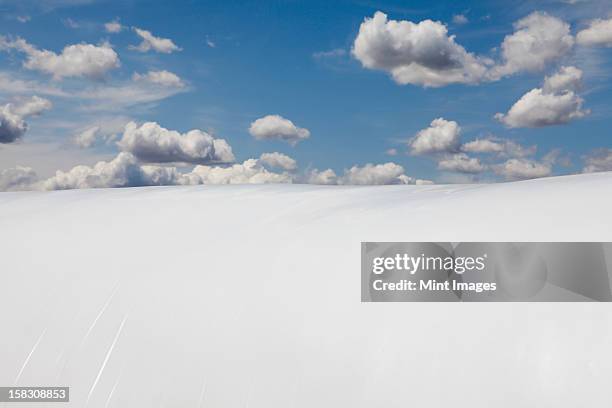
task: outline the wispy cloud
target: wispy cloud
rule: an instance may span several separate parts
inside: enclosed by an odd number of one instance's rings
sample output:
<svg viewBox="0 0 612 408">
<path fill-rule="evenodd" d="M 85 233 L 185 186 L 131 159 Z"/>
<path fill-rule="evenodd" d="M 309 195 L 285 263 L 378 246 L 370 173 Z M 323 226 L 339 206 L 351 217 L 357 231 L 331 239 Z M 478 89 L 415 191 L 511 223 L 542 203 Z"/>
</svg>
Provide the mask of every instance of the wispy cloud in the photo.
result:
<svg viewBox="0 0 612 408">
<path fill-rule="evenodd" d="M 347 51 L 341 48 L 337 48 L 332 50 L 315 52 L 311 55 L 316 59 L 331 58 L 341 57 L 347 55 Z"/>
<path fill-rule="evenodd" d="M 50 84 L 31 79 L 25 79 L 12 73 L 4 71 L 0 71 L 0 92 L 7 94 L 40 94 L 54 96 L 60 96 L 64 97 L 70 95 L 55 84 Z"/>
</svg>

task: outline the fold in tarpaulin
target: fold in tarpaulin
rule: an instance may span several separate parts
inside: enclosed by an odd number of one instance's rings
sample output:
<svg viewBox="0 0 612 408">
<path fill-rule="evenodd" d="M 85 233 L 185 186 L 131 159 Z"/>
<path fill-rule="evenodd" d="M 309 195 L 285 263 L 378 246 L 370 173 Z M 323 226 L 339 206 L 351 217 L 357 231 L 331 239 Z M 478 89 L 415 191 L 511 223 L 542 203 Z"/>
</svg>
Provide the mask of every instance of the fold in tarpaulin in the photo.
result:
<svg viewBox="0 0 612 408">
<path fill-rule="evenodd" d="M 612 240 L 612 194 L 608 194 L 612 174 L 603 173 L 492 185 L 342 187 L 293 185 L 173 187 L 0 194 L 0 386 L 70 386 L 70 403 L 24 403 L 18 407 L 132 408 L 145 407 L 351 408 L 416 406 L 485 408 L 609 406 L 608 374 L 612 369 L 612 312 L 608 305 L 595 302 L 551 303 L 361 303 L 361 242 L 446 242 L 439 253 L 467 254 L 474 251 L 466 242 L 606 242 Z M 606 299 L 609 288 L 597 245 L 541 247 L 533 248 L 546 265 L 545 286 L 579 298 Z M 529 260 L 529 247 L 511 244 L 503 250 L 501 258 Z M 511 296 L 522 296 L 520 278 L 509 268 L 503 288 Z M 573 281 L 574 273 L 585 258 L 594 262 L 588 280 Z M 541 274 L 537 261 L 532 270 Z"/>
</svg>

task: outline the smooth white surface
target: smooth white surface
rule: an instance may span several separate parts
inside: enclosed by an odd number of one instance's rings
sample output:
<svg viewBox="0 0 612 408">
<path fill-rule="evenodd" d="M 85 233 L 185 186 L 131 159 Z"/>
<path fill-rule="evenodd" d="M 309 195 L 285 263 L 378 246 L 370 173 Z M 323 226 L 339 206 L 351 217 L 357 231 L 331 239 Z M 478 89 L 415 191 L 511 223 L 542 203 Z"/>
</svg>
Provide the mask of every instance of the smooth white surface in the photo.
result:
<svg viewBox="0 0 612 408">
<path fill-rule="evenodd" d="M 360 241 L 612 241 L 612 173 L 602 173 L 496 185 L 344 187 L 293 185 L 168 187 L 51 192 L 0 193 L 0 385 L 63 385 L 71 387 L 71 407 L 439 407 L 599 407 L 612 405 L 608 379 L 612 368 L 612 312 L 610 304 L 583 303 L 549 304 L 509 303 L 465 304 L 410 303 L 360 304 Z M 20 407 L 59 406 L 23 403 Z"/>
</svg>

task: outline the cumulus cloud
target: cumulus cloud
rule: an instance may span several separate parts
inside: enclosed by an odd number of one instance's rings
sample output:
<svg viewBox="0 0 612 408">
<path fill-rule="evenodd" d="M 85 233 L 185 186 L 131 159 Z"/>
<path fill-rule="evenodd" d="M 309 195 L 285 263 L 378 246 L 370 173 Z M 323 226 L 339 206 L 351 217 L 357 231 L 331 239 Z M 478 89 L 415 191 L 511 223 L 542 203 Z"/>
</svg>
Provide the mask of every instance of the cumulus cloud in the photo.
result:
<svg viewBox="0 0 612 408">
<path fill-rule="evenodd" d="M 550 176 L 552 173 L 552 163 L 548 162 L 539 162 L 531 160 L 512 158 L 501 164 L 494 166 L 494 171 L 508 180 L 517 180 L 537 178 Z"/>
<path fill-rule="evenodd" d="M 479 159 L 477 158 L 470 157 L 464 153 L 458 153 L 456 154 L 450 155 L 443 158 L 438 162 L 438 169 L 445 171 L 473 174 L 481 173 L 487 169 L 487 167 L 481 163 Z"/>
<path fill-rule="evenodd" d="M 542 89 L 538 88 L 530 91 L 514 104 L 510 110 L 506 115 L 499 113 L 494 117 L 510 128 L 529 127 L 540 127 L 563 124 L 567 123 L 574 119 L 581 118 L 588 114 L 588 111 L 581 110 L 584 100 L 572 92 L 568 92 L 560 95 L 545 93 Z"/>
<path fill-rule="evenodd" d="M 229 166 L 216 166 L 198 165 L 191 172 L 181 173 L 176 167 L 152 165 L 142 165 L 136 157 L 130 153 L 121 152 L 112 160 L 99 162 L 93 166 L 79 165 L 66 172 L 58 170 L 52 178 L 41 181 L 34 185 L 29 180 L 29 188 L 52 190 L 80 189 L 91 188 L 111 188 L 153 186 L 216 184 L 251 184 L 274 183 L 293 183 L 293 177 L 288 172 L 276 173 L 268 170 L 256 159 L 250 159 L 241 164 L 236 164 Z M 28 173 L 24 173 L 23 179 L 26 180 Z M 14 175 L 12 179 L 17 180 Z"/>
<path fill-rule="evenodd" d="M 67 172 L 57 171 L 56 175 L 42 182 L 42 188 L 46 190 L 57 190 L 91 188 L 108 188 L 155 185 L 174 184 L 177 176 L 176 168 L 150 167 L 147 172 L 139 165 L 137 159 L 130 153 L 121 152 L 116 158 L 108 162 L 103 161 L 99 162 L 92 167 L 83 165 L 76 166 Z"/>
<path fill-rule="evenodd" d="M 134 27 L 134 30 L 139 37 L 141 37 L 142 41 L 138 46 L 130 46 L 130 49 L 136 50 L 140 52 L 148 52 L 149 50 L 153 50 L 159 53 L 164 53 L 168 54 L 177 51 L 183 50 L 179 47 L 170 39 L 158 37 L 155 36 L 149 31 Z"/>
<path fill-rule="evenodd" d="M 495 154 L 502 157 L 525 157 L 535 154 L 538 147 L 534 145 L 525 147 L 513 141 L 499 138 L 489 137 L 491 138 L 478 139 L 465 143 L 461 146 L 461 151 L 468 153 L 487 154 Z"/>
<path fill-rule="evenodd" d="M 489 74 L 490 79 L 495 79 L 522 71 L 541 71 L 550 63 L 558 60 L 567 54 L 572 48 L 574 44 L 574 39 L 570 32 L 570 26 L 563 21 L 544 12 L 535 12 L 518 21 L 514 25 L 516 31 L 512 34 L 505 37 L 501 47 L 503 63 L 493 68 Z"/>
<path fill-rule="evenodd" d="M 391 162 L 383 164 L 367 164 L 363 166 L 355 166 L 345 170 L 342 176 L 338 176 L 333 170 L 329 169 L 321 171 L 317 169 L 312 170 L 306 178 L 306 182 L 312 184 L 335 185 L 377 185 L 400 184 L 416 184 L 421 185 L 433 183 L 428 180 L 415 179 L 406 175 L 402 166 Z"/>
<path fill-rule="evenodd" d="M 39 71 L 53 76 L 57 80 L 67 77 L 86 77 L 92 79 L 102 79 L 107 72 L 120 66 L 119 58 L 117 54 L 107 42 L 97 45 L 83 43 L 66 46 L 60 54 L 47 50 L 41 50 L 22 39 L 10 40 L 0 35 L 0 50 L 15 49 L 26 54 L 27 58 L 23 65 L 26 69 Z"/>
<path fill-rule="evenodd" d="M 88 148 L 93 146 L 100 142 L 109 143 L 115 140 L 123 131 L 127 123 L 132 122 L 129 118 L 121 116 L 115 117 L 103 117 L 83 128 L 79 129 L 72 139 L 73 144 L 82 148 Z"/>
<path fill-rule="evenodd" d="M 494 140 L 488 139 L 477 139 L 466 143 L 462 145 L 461 150 L 472 153 L 499 153 L 504 151 L 504 145 Z"/>
<path fill-rule="evenodd" d="M 21 138 L 25 133 L 27 129 L 27 123 L 20 117 L 10 111 L 10 104 L 0 108 L 0 143 L 11 143 Z"/>
<path fill-rule="evenodd" d="M 298 127 L 290 120 L 278 115 L 267 115 L 252 122 L 249 129 L 249 133 L 257 140 L 266 140 L 275 139 L 285 141 L 292 145 L 294 145 L 301 141 L 310 137 L 310 131 L 307 129 Z"/>
<path fill-rule="evenodd" d="M 409 141 L 409 145 L 411 149 L 411 153 L 417 155 L 421 154 L 444 153 L 457 151 L 460 144 L 460 137 L 461 129 L 457 122 L 439 118 L 432 121 L 429 127 L 418 132 L 416 136 Z"/>
<path fill-rule="evenodd" d="M 582 85 L 583 72 L 578 68 L 571 66 L 564 66 L 566 67 L 561 67 L 559 71 L 553 75 L 545 78 L 543 89 L 545 93 L 562 93 L 566 91 L 571 91 L 576 92 L 581 89 Z"/>
<path fill-rule="evenodd" d="M 17 103 L 9 103 L 0 107 L 0 143 L 11 143 L 17 141 L 26 133 L 28 126 L 24 119 L 32 116 L 36 116 L 47 110 L 51 109 L 52 104 L 49 100 L 36 96 L 32 96 L 31 98 L 19 100 Z"/>
<path fill-rule="evenodd" d="M 162 86 L 169 87 L 176 87 L 180 88 L 185 86 L 184 82 L 175 74 L 166 70 L 162 70 L 160 71 L 150 71 L 145 74 L 134 73 L 132 77 L 134 81 L 143 81 Z"/>
<path fill-rule="evenodd" d="M 590 22 L 588 27 L 578 32 L 576 39 L 578 44 L 588 46 L 595 46 L 612 47 L 612 18 L 607 19 L 596 19 Z"/>
<path fill-rule="evenodd" d="M 144 162 L 165 163 L 169 162 L 192 163 L 220 163 L 231 162 L 235 160 L 231 147 L 224 139 L 215 139 L 209 134 L 200 130 L 192 130 L 184 134 L 171 130 L 166 129 L 154 122 L 148 122 L 138 126 L 135 122 L 131 122 L 126 125 L 122 138 L 117 144 L 124 152 L 128 152 Z"/>
<path fill-rule="evenodd" d="M 338 177 L 336 173 L 331 169 L 327 169 L 322 171 L 317 169 L 313 169 L 308 175 L 306 181 L 308 184 L 329 185 L 333 185 L 338 184 Z"/>
<path fill-rule="evenodd" d="M 510 128 L 533 127 L 540 127 L 564 124 L 576 119 L 581 118 L 589 114 L 588 110 L 582 110 L 584 100 L 574 92 L 579 86 L 582 75 L 582 71 L 574 67 L 564 67 L 556 74 L 546 79 L 543 88 L 535 88 L 524 95 L 511 107 L 507 114 L 497 113 L 495 118 Z"/>
<path fill-rule="evenodd" d="M 410 184 L 411 179 L 404 174 L 404 168 L 400 165 L 390 162 L 389 163 L 373 165 L 374 164 L 367 164 L 362 167 L 354 166 L 347 170 L 339 181 L 340 184 L 359 185 L 373 185 L 396 184 Z"/>
<path fill-rule="evenodd" d="M 73 137 L 73 143 L 80 147 L 85 148 L 90 147 L 95 144 L 95 143 L 99 138 L 100 126 L 93 126 L 82 131 Z"/>
<path fill-rule="evenodd" d="M 0 172 L 0 190 L 20 190 L 31 189 L 54 190 L 97 188 L 111 188 L 153 186 L 233 184 L 290 183 L 298 182 L 302 183 L 340 185 L 368 185 L 401 184 L 426 185 L 433 184 L 431 180 L 415 179 L 404 174 L 403 167 L 394 163 L 388 163 L 375 165 L 355 166 L 345 170 L 342 176 L 338 176 L 330 169 L 322 171 L 316 170 L 300 175 L 288 171 L 276 172 L 269 170 L 262 159 L 249 159 L 233 165 L 198 165 L 188 172 L 183 172 L 173 166 L 149 165 L 142 164 L 134 155 L 128 152 L 120 152 L 113 160 L 99 162 L 92 166 L 78 165 L 67 171 L 57 171 L 55 175 L 45 180 L 39 180 L 32 169 L 19 167 Z"/>
<path fill-rule="evenodd" d="M 438 87 L 454 83 L 477 83 L 486 75 L 488 62 L 467 52 L 463 47 L 455 42 L 455 37 L 449 35 L 445 25 L 431 20 L 426 20 L 419 22 L 388 20 L 387 15 L 377 10 L 372 18 L 366 18 L 360 27 L 359 32 L 353 44 L 352 53 L 366 68 L 387 71 L 398 84 L 411 84 L 429 87 Z"/>
<path fill-rule="evenodd" d="M 389 73 L 398 84 L 411 84 L 429 87 L 439 87 L 454 83 L 475 84 L 484 81 L 496 81 L 506 76 L 525 71 L 542 71 L 550 64 L 558 61 L 567 55 L 573 48 L 575 41 L 570 31 L 570 25 L 562 20 L 544 12 L 536 11 L 514 23 L 515 31 L 505 37 L 501 45 L 501 60 L 497 64 L 490 58 L 475 55 L 467 51 L 455 41 L 455 36 L 449 35 L 447 27 L 442 23 L 430 20 L 418 22 L 389 20 L 386 14 L 379 11 L 371 18 L 366 18 L 361 25 L 352 49 L 353 56 L 360 61 L 365 68 L 381 70 Z M 596 23 L 597 39 L 603 38 L 608 29 L 607 20 Z M 464 14 L 453 15 L 453 24 L 464 24 L 469 21 Z M 599 45 L 604 44 L 605 40 L 599 40 Z"/>
<path fill-rule="evenodd" d="M 287 173 L 275 173 L 266 169 L 259 160 L 253 159 L 249 159 L 240 164 L 235 164 L 229 167 L 198 165 L 191 172 L 182 176 L 179 184 L 253 184 L 276 183 L 292 183 L 293 179 L 291 175 Z"/>
<path fill-rule="evenodd" d="M 607 149 L 597 149 L 593 154 L 585 157 L 585 166 L 582 172 L 587 173 L 607 171 L 612 171 L 612 149 L 607 148 Z"/>
<path fill-rule="evenodd" d="M 297 162 L 292 158 L 284 154 L 276 152 L 271 153 L 263 153 L 260 157 L 260 161 L 265 164 L 271 167 L 278 168 L 289 171 L 297 170 Z"/>
<path fill-rule="evenodd" d="M 33 184 L 37 181 L 37 176 L 35 172 L 32 168 L 28 167 L 16 166 L 18 167 L 2 170 L 0 172 L 0 191 L 17 191 L 31 189 Z"/>
<path fill-rule="evenodd" d="M 118 20 L 114 20 L 104 24 L 104 25 L 106 32 L 111 33 L 118 33 L 122 31 L 123 27 Z"/>
<path fill-rule="evenodd" d="M 49 110 L 53 107 L 52 102 L 46 99 L 36 96 L 32 96 L 32 97 L 25 99 L 18 100 L 18 102 L 14 104 L 9 104 L 9 109 L 15 114 L 22 117 L 38 116 L 45 111 Z"/>
</svg>

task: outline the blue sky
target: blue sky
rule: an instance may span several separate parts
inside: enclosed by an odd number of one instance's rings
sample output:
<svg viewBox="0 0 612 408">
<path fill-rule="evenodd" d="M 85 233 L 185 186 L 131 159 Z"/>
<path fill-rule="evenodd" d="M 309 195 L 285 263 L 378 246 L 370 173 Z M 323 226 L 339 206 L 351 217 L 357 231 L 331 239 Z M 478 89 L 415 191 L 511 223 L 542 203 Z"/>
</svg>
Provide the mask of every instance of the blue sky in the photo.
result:
<svg viewBox="0 0 612 408">
<path fill-rule="evenodd" d="M 0 104 L 16 103 L 35 94 L 49 100 L 54 107 L 27 119 L 28 131 L 13 143 L 0 144 L 0 170 L 18 165 L 32 167 L 39 177 L 50 177 L 56 169 L 67 171 L 74 165 L 114 159 L 118 150 L 114 142 L 97 143 L 84 149 L 73 145 L 75 135 L 96 124 L 117 122 L 117 128 L 130 119 L 140 124 L 150 121 L 181 133 L 198 128 L 230 143 L 237 163 L 267 152 L 280 152 L 297 160 L 301 175 L 313 169 L 333 169 L 338 175 L 351 166 L 392 162 L 402 166 L 408 176 L 437 182 L 505 180 L 503 171 L 491 170 L 509 158 L 480 153 L 471 153 L 489 170 L 465 172 L 440 170 L 439 163 L 449 154 L 459 154 L 459 150 L 416 155 L 409 143 L 437 117 L 459 124 L 461 144 L 475 139 L 508 140 L 526 146 L 537 145 L 537 153 L 521 159 L 538 164 L 554 148 L 557 159 L 549 163 L 551 175 L 581 172 L 594 149 L 609 148 L 612 118 L 609 72 L 612 67 L 612 51 L 606 43 L 588 46 L 576 44 L 537 70 L 520 70 L 496 79 L 432 86 L 394 81 L 388 69 L 368 68 L 351 52 L 363 21 L 381 10 L 392 20 L 418 23 L 427 19 L 442 23 L 457 44 L 471 54 L 501 64 L 503 39 L 517 30 L 514 24 L 537 10 L 569 25 L 571 37 L 589 26 L 594 19 L 612 16 L 612 6 L 603 1 L 455 1 L 250 1 L 176 1 L 170 2 L 69 0 L 43 1 L 0 1 L 1 34 L 11 42 L 20 37 L 37 48 L 60 53 L 66 45 L 84 43 L 98 45 L 108 41 L 121 63 L 98 78 L 72 77 L 54 78 L 48 73 L 24 67 L 25 54 L 13 48 L 0 53 L 0 70 L 6 77 L 60 89 L 69 96 L 10 90 L 0 84 Z M 511 107 L 530 90 L 542 87 L 544 79 L 569 65 L 582 71 L 581 86 L 575 93 L 581 100 L 580 117 L 545 126 L 509 126 L 493 118 L 496 113 L 507 114 Z M 180 78 L 184 86 L 140 103 L 117 104 L 115 100 L 93 102 L 76 94 L 134 83 L 133 74 L 167 70 Z M 249 133 L 250 123 L 267 115 L 279 115 L 310 131 L 310 137 L 294 145 L 274 137 L 259 140 Z M 134 31 L 134 27 L 150 31 L 156 37 L 169 39 L 182 50 L 169 53 L 134 50 L 141 40 Z M 104 24 L 113 21 L 120 23 L 123 29 L 117 33 L 106 32 Z M 113 128 L 118 141 L 122 132 Z M 179 171 L 188 171 L 189 167 L 179 166 Z"/>
</svg>

